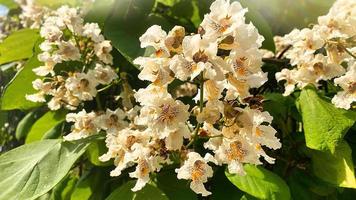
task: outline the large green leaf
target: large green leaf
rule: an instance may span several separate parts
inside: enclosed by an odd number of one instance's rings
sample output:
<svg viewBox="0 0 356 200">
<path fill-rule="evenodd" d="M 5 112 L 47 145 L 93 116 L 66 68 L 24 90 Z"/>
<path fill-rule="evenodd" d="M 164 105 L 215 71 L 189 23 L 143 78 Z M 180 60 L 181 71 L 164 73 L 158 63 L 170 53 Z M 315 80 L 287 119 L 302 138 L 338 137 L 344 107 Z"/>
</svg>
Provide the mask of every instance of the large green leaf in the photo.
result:
<svg viewBox="0 0 356 200">
<path fill-rule="evenodd" d="M 342 139 L 348 130 L 354 123 L 356 119 L 356 114 L 340 109 L 336 108 L 334 105 L 323 99 L 318 95 L 314 88 L 310 87 L 306 87 L 301 93 L 298 102 L 299 108 L 302 118 L 307 148 L 308 147 L 312 149 L 326 151 L 330 150 L 332 152 L 334 151 L 337 145 Z"/>
<path fill-rule="evenodd" d="M 154 0 L 121 0 L 115 2 L 114 7 L 112 11 L 105 24 L 104 34 L 108 39 L 112 41 L 113 46 L 129 61 L 132 62 L 133 59 L 144 54 L 145 50 L 140 48 L 139 37 L 145 32 L 147 28 L 154 24 L 158 24 L 165 28 L 170 28 L 169 23 L 163 18 L 157 15 L 150 14 L 155 2 Z"/>
<path fill-rule="evenodd" d="M 4 110 L 23 109 L 23 110 L 32 108 L 41 105 L 38 103 L 34 103 L 29 101 L 25 99 L 25 94 L 31 94 L 37 92 L 32 88 L 32 83 L 37 77 L 32 69 L 37 67 L 41 65 L 36 56 L 35 56 L 28 60 L 24 67 L 18 72 L 8 85 L 5 90 L 1 99 L 2 100 L 1 105 L 1 109 Z"/>
<path fill-rule="evenodd" d="M 38 30 L 34 29 L 23 29 L 13 33 L 9 36 L 1 43 L 0 44 L 0 64 L 2 64 L 14 61 L 25 59 L 31 57 L 33 54 L 33 49 L 36 42 L 39 38 Z"/>
<path fill-rule="evenodd" d="M 61 111 L 50 111 L 45 114 L 34 123 L 29 132 L 26 139 L 26 143 L 29 143 L 37 141 L 43 139 L 43 138 L 46 134 L 48 132 L 64 120 L 67 112 L 63 110 L 59 110 Z"/>
<path fill-rule="evenodd" d="M 92 138 L 88 138 L 74 142 L 62 142 L 62 140 L 45 140 L 29 144 L 27 144 L 12 150 L 0 156 L 0 199 L 4 199 L 8 200 L 17 199 L 30 200 L 35 199 L 46 193 L 62 180 L 66 175 L 76 160 L 84 153 Z"/>
<path fill-rule="evenodd" d="M 325 152 L 313 150 L 310 150 L 310 153 L 312 161 L 312 168 L 316 176 L 325 181 L 337 186 L 344 187 L 352 188 L 356 188 L 356 181 L 354 171 L 354 166 L 352 160 L 351 154 L 351 150 L 349 146 L 346 141 L 341 141 L 338 145 L 333 153 L 329 152 Z"/>
<path fill-rule="evenodd" d="M 107 200 L 168 200 L 168 197 L 154 185 L 148 184 L 141 190 L 137 192 L 132 192 L 131 190 L 134 186 L 136 181 L 130 181 L 125 183 L 121 186 L 112 192 L 106 199 Z"/>
<path fill-rule="evenodd" d="M 283 179 L 282 179 L 277 175 L 267 170 L 260 166 L 245 164 L 244 168 L 247 174 L 244 176 L 233 174 L 226 173 L 227 178 L 237 187 L 241 190 L 256 198 L 273 200 L 272 199 L 278 200 L 282 199 L 287 200 L 291 198 L 290 191 L 288 186 Z"/>
</svg>

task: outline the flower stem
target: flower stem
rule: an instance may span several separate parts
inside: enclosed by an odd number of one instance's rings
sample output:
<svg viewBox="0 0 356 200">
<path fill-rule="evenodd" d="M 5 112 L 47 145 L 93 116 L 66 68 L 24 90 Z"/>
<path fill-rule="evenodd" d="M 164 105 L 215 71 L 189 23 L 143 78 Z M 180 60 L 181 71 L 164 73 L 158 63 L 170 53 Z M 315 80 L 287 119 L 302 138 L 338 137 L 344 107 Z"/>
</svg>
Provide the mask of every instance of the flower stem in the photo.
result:
<svg viewBox="0 0 356 200">
<path fill-rule="evenodd" d="M 352 54 L 353 53 L 349 51 L 346 47 L 342 46 L 346 53 L 347 53 L 352 57 L 355 59 L 356 59 L 356 56 Z"/>
</svg>

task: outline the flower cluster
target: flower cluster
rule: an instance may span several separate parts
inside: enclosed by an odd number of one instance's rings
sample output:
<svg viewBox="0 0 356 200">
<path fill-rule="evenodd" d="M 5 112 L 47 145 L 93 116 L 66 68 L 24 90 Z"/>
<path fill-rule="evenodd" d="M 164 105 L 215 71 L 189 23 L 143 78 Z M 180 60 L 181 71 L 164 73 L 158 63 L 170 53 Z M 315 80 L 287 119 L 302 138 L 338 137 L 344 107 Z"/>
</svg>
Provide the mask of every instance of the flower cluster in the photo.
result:
<svg viewBox="0 0 356 200">
<path fill-rule="evenodd" d="M 43 21 L 43 20 L 49 12 L 51 10 L 46 7 L 38 5 L 35 1 L 36 0 L 14 0 L 19 6 L 20 7 L 22 11 L 20 15 L 19 15 L 21 22 L 22 26 L 26 28 L 38 28 L 42 25 Z"/>
<path fill-rule="evenodd" d="M 327 15 L 318 18 L 318 23 L 311 28 L 305 28 L 301 30 L 295 29 L 290 33 L 282 37 L 276 37 L 275 42 L 277 47 L 277 51 L 287 50 L 284 55 L 291 61 L 291 65 L 296 67 L 292 69 L 284 69 L 275 75 L 278 81 L 285 80 L 285 91 L 284 95 L 289 95 L 294 91 L 295 87 L 302 88 L 309 84 L 317 86 L 321 80 L 331 80 L 335 78 L 334 83 L 342 88 L 343 91 L 339 92 L 331 101 L 338 107 L 346 109 L 350 109 L 352 102 L 356 102 L 356 85 L 355 66 L 354 62 L 355 56 L 353 55 L 356 51 L 355 47 L 356 23 L 356 2 L 347 0 L 337 0 Z M 346 69 L 343 67 L 347 65 Z"/>
<path fill-rule="evenodd" d="M 276 131 L 270 126 L 272 118 L 267 112 L 262 112 L 258 106 L 250 105 L 248 99 L 253 97 L 248 90 L 252 88 L 259 88 L 267 79 L 267 75 L 261 69 L 263 52 L 259 51 L 263 38 L 252 24 L 246 24 L 244 15 L 247 11 L 237 2 L 231 3 L 226 0 L 217 0 L 211 6 L 211 12 L 205 16 L 197 34 L 187 34 L 183 27 L 177 26 L 167 33 L 158 25 L 151 26 L 140 38 L 141 48 L 151 48 L 154 52 L 148 57 L 139 57 L 133 62 L 141 68 L 139 79 L 151 82 L 148 87 L 137 91 L 134 96 L 141 107 L 136 107 L 139 112 L 136 117 L 131 118 L 129 126 L 113 134 L 107 134 L 106 143 L 109 151 L 100 158 L 104 162 L 114 157 L 116 168 L 111 172 L 112 176 L 120 175 L 123 169 L 136 164 L 136 170 L 129 175 L 138 179 L 133 191 L 141 189 L 149 180 L 149 174 L 160 170 L 163 165 L 173 162 L 168 154 L 178 151 L 183 159 L 181 168 L 176 169 L 178 179 L 190 179 L 192 190 L 205 196 L 211 193 L 205 189 L 204 184 L 213 174 L 212 168 L 209 162 L 219 165 L 227 164 L 231 173 L 244 174 L 242 163 L 261 164 L 260 157 L 264 157 L 266 161 L 273 163 L 274 159 L 269 157 L 261 147 L 265 146 L 275 149 L 282 147 L 279 141 L 275 136 Z M 191 144 L 200 138 L 208 138 L 204 146 L 207 150 L 211 150 L 215 155 L 207 153 L 203 157 L 191 148 Z M 195 89 L 194 83 L 200 87 L 195 98 L 197 105 L 190 106 L 177 99 L 185 95 L 191 96 Z M 176 79 L 185 82 L 174 97 L 168 91 L 169 85 Z M 197 121 L 196 127 L 190 124 Z"/>
<path fill-rule="evenodd" d="M 43 65 L 33 69 L 35 73 L 43 78 L 36 79 L 33 83 L 33 87 L 40 92 L 25 97 L 32 102 L 48 102 L 48 107 L 52 110 L 59 110 L 62 106 L 68 109 L 75 110 L 82 101 L 88 101 L 93 99 L 97 93 L 97 86 L 109 84 L 118 77 L 114 70 L 109 66 L 112 64 L 112 57 L 110 53 L 112 49 L 110 41 L 104 39 L 98 24 L 94 23 L 88 23 L 84 24 L 78 9 L 63 6 L 46 18 L 41 28 L 40 33 L 44 40 L 40 45 L 42 52 L 38 56 L 39 61 L 43 62 Z"/>
<path fill-rule="evenodd" d="M 212 165 L 227 165 L 230 173 L 244 175 L 243 163 L 262 164 L 261 158 L 272 164 L 275 160 L 267 155 L 262 146 L 276 150 L 282 146 L 271 125 L 272 117 L 261 109 L 261 98 L 250 93 L 251 88 L 260 88 L 267 80 L 267 74 L 261 70 L 263 52 L 260 48 L 264 39 L 252 23 L 247 23 L 244 16 L 247 11 L 237 2 L 232 3 L 228 0 L 217 0 L 210 7 L 211 12 L 205 15 L 197 33 L 186 33 L 184 27 L 176 26 L 167 33 L 158 25 L 151 26 L 139 39 L 142 47 L 152 52 L 150 56 L 137 58 L 132 62 L 140 67 L 139 79 L 151 83 L 145 88 L 141 88 L 134 93 L 132 100 L 126 100 L 114 111 L 109 109 L 89 111 L 83 110 L 66 115 L 66 121 L 72 123 L 71 133 L 63 137 L 67 140 L 75 140 L 105 131 L 108 151 L 98 159 L 104 162 L 113 159 L 115 167 L 111 172 L 111 176 L 119 176 L 125 168 L 136 167 L 128 176 L 138 179 L 132 191 L 139 191 L 150 181 L 150 174 L 160 171 L 164 166 L 177 162 L 181 163 L 180 168 L 176 169 L 177 179 L 189 179 L 192 191 L 205 196 L 212 194 L 203 186 L 213 174 Z M 80 102 L 91 101 L 98 94 L 97 85 L 109 85 L 117 76 L 110 66 L 112 62 L 110 42 L 104 39 L 97 24 L 90 23 L 84 24 L 78 10 L 63 6 L 46 18 L 40 32 L 45 41 L 40 45 L 42 52 L 37 57 L 44 65 L 33 70 L 41 79 L 34 80 L 33 85 L 39 93 L 27 95 L 27 99 L 37 102 L 48 102 L 49 109 L 56 110 L 62 107 L 73 110 L 79 110 Z M 203 156 L 197 152 L 195 147 L 198 140 L 203 141 L 206 152 Z M 184 84 L 174 88 L 173 81 Z M 190 97 L 187 103 L 184 97 Z"/>
</svg>

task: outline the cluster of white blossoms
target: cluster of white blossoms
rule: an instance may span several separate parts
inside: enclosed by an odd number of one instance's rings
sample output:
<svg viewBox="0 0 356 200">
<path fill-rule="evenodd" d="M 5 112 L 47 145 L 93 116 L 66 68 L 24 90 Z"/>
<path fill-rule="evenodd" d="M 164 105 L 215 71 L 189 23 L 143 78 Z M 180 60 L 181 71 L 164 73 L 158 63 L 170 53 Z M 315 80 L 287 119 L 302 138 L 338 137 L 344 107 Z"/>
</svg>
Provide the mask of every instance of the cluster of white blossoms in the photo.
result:
<svg viewBox="0 0 356 200">
<path fill-rule="evenodd" d="M 139 90 L 134 94 L 135 100 L 141 105 L 133 108 L 125 116 L 114 118 L 129 122 L 126 127 L 112 131 L 107 131 L 106 144 L 108 152 L 99 158 L 102 162 L 113 159 L 116 167 L 110 174 L 117 177 L 125 169 L 132 166 L 136 166 L 136 170 L 129 175 L 138 180 L 132 191 L 140 190 L 150 179 L 150 173 L 157 172 L 165 165 L 173 162 L 170 158 L 171 152 L 178 152 L 181 158 L 182 166 L 176 170 L 178 178 L 190 180 L 192 190 L 204 196 L 212 194 L 204 188 L 204 183 L 214 174 L 209 162 L 218 165 L 228 165 L 230 173 L 244 174 L 242 163 L 261 164 L 260 157 L 264 157 L 267 162 L 273 163 L 275 159 L 268 157 L 261 146 L 265 146 L 274 149 L 280 148 L 281 144 L 275 136 L 276 131 L 270 126 L 272 118 L 267 112 L 263 112 L 249 104 L 248 98 L 253 98 L 249 91 L 252 88 L 258 88 L 267 81 L 267 74 L 261 70 L 262 60 L 261 45 L 263 38 L 252 24 L 246 24 L 244 15 L 247 11 L 237 2 L 231 3 L 227 0 L 217 0 L 211 6 L 211 12 L 205 16 L 197 34 L 187 34 L 182 26 L 176 26 L 167 33 L 158 25 L 151 26 L 140 38 L 141 48 L 150 48 L 154 51 L 150 56 L 135 58 L 134 63 L 140 67 L 141 71 L 138 78 L 151 82 L 147 87 Z M 213 153 L 202 156 L 192 148 L 193 144 L 199 137 L 206 140 L 204 147 Z M 192 96 L 197 87 L 194 83 L 200 86 L 195 98 L 197 105 L 193 106 L 187 105 L 177 98 L 184 96 Z M 174 96 L 168 92 L 169 85 L 175 78 L 186 83 L 178 89 Z M 89 125 L 89 131 L 98 128 L 94 119 L 89 121 L 94 125 Z"/>
<path fill-rule="evenodd" d="M 210 7 L 211 12 L 205 15 L 197 34 L 188 34 L 182 26 L 176 26 L 167 33 L 158 25 L 151 26 L 139 39 L 143 48 L 148 48 L 153 52 L 150 56 L 136 58 L 133 62 L 141 68 L 138 78 L 151 83 L 147 87 L 134 92 L 134 99 L 138 105 L 134 106 L 124 102 L 115 110 L 88 111 L 84 109 L 76 113 L 71 113 L 66 116 L 66 121 L 73 123 L 71 132 L 63 138 L 67 140 L 75 140 L 105 131 L 108 151 L 98 159 L 104 162 L 113 159 L 115 167 L 111 172 L 111 176 L 119 176 L 125 168 L 136 167 L 128 176 L 138 179 L 132 191 L 139 191 L 150 181 L 150 174 L 160 171 L 164 166 L 177 162 L 173 155 L 179 155 L 181 167 L 175 170 L 179 179 L 188 179 L 193 191 L 204 196 L 212 194 L 203 186 L 213 174 L 212 165 L 227 165 L 230 173 L 244 175 L 243 163 L 262 164 L 261 158 L 272 164 L 275 160 L 267 155 L 262 146 L 272 149 L 280 148 L 281 144 L 275 135 L 276 131 L 271 126 L 272 117 L 261 109 L 259 102 L 250 100 L 260 98 L 250 94 L 250 89 L 262 86 L 267 80 L 267 74 L 261 70 L 263 53 L 260 48 L 264 39 L 258 32 L 252 23 L 247 24 L 244 16 L 247 11 L 237 2 L 232 3 L 228 0 L 217 0 Z M 46 18 L 40 32 L 45 41 L 39 46 L 43 52 L 37 56 L 44 65 L 32 70 L 41 78 L 34 81 L 33 86 L 39 93 L 27 95 L 27 99 L 36 102 L 48 102 L 49 109 L 56 110 L 62 107 L 78 111 L 80 102 L 92 100 L 98 94 L 97 85 L 109 85 L 117 76 L 109 66 L 112 62 L 110 41 L 105 41 L 97 24 L 84 24 L 78 10 L 63 6 Z M 195 152 L 196 140 L 204 140 L 205 155 Z M 171 84 L 175 79 L 184 84 L 171 91 Z M 189 97 L 195 101 L 194 105 L 185 104 L 182 97 Z"/>
<path fill-rule="evenodd" d="M 21 12 L 19 16 L 21 25 L 26 28 L 36 29 L 41 27 L 41 26 L 46 18 L 50 15 L 51 11 L 51 9 L 36 2 L 36 0 L 14 0 L 19 6 L 21 8 Z M 77 2 L 81 4 L 81 12 L 84 14 L 87 10 L 92 4 L 95 0 L 83 0 L 81 1 Z"/>
<path fill-rule="evenodd" d="M 332 7 L 327 15 L 318 18 L 318 23 L 311 28 L 305 28 L 301 30 L 295 29 L 290 33 L 282 37 L 275 37 L 275 42 L 277 47 L 277 51 L 282 51 L 287 48 L 289 49 L 284 54 L 286 58 L 290 59 L 291 65 L 296 68 L 290 69 L 284 69 L 275 75 L 278 81 L 285 80 L 285 91 L 284 95 L 289 95 L 294 91 L 295 87 L 302 88 L 309 84 L 317 86 L 321 80 L 334 80 L 335 85 L 339 85 L 342 89 L 332 100 L 336 107 L 350 109 L 352 103 L 356 101 L 356 79 L 355 72 L 356 34 L 356 2 L 347 0 L 337 0 Z"/>
<path fill-rule="evenodd" d="M 100 85 L 108 85 L 118 77 L 114 70 L 110 66 L 112 63 L 112 57 L 110 53 L 112 49 L 110 41 L 104 39 L 98 24 L 94 23 L 88 23 L 84 24 L 78 9 L 63 6 L 49 15 L 44 22 L 40 30 L 40 33 L 44 40 L 40 45 L 41 52 L 38 56 L 38 60 L 44 64 L 32 70 L 40 77 L 33 82 L 33 86 L 38 92 L 30 95 L 26 95 L 27 99 L 34 102 L 48 102 L 48 107 L 52 110 L 57 110 L 63 107 L 75 111 L 82 101 L 91 101 L 97 94 L 97 87 Z"/>
<path fill-rule="evenodd" d="M 20 15 L 19 14 L 21 25 L 26 28 L 32 28 L 32 29 L 36 28 L 40 28 L 43 22 L 43 20 L 49 12 L 51 10 L 46 7 L 42 6 L 41 6 L 36 3 L 36 0 L 14 0 L 19 6 L 20 7 L 22 11 Z"/>
</svg>

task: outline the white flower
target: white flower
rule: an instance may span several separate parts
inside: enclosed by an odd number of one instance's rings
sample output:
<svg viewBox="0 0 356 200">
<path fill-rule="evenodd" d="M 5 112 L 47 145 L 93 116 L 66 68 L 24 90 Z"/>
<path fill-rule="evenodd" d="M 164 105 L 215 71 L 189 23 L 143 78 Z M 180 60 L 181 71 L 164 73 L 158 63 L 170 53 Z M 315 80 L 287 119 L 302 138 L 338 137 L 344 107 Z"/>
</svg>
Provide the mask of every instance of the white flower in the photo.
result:
<svg viewBox="0 0 356 200">
<path fill-rule="evenodd" d="M 247 50 L 251 48 L 260 48 L 262 45 L 263 40 L 264 42 L 264 38 L 263 36 L 259 34 L 258 29 L 251 23 L 248 24 L 242 23 L 238 25 L 238 26 L 233 34 L 234 40 L 233 47 Z"/>
<path fill-rule="evenodd" d="M 65 25 L 65 26 L 69 28 L 69 30 L 77 34 L 78 34 L 82 32 L 83 25 L 83 20 L 78 11 L 76 8 L 71 8 L 67 6 L 63 6 L 56 10 L 56 15 L 59 16 Z"/>
<path fill-rule="evenodd" d="M 70 77 L 66 80 L 65 86 L 73 95 L 77 97 L 81 100 L 91 100 L 96 96 L 97 92 L 96 87 L 98 83 L 94 76 L 90 75 L 93 73 L 84 74 L 86 73 L 74 73 L 74 75 Z"/>
<path fill-rule="evenodd" d="M 239 98 L 243 99 L 249 96 L 251 96 L 250 95 L 249 91 L 250 87 L 245 79 L 238 79 L 234 77 L 232 73 L 230 73 L 226 75 L 225 87 L 227 90 L 227 92 L 225 98 L 227 100 L 233 100 L 237 98 Z"/>
<path fill-rule="evenodd" d="M 76 140 L 87 137 L 94 134 L 98 132 L 98 128 L 94 122 L 97 115 L 93 112 L 88 113 L 84 110 L 83 110 L 78 113 L 71 113 L 67 114 L 66 119 L 67 122 L 74 122 L 74 124 L 72 127 L 72 132 L 64 137 L 65 140 Z"/>
<path fill-rule="evenodd" d="M 42 37 L 51 42 L 53 42 L 57 41 L 62 37 L 63 33 L 61 29 L 52 22 L 49 20 L 51 20 L 55 18 L 47 18 L 47 20 L 41 28 L 40 33 L 41 37 Z"/>
<path fill-rule="evenodd" d="M 79 60 L 81 57 L 81 55 L 78 48 L 71 42 L 69 42 L 61 41 L 58 45 L 58 51 L 56 52 L 61 58 L 61 60 L 66 61 L 70 61 Z"/>
<path fill-rule="evenodd" d="M 207 191 L 204 186 L 204 183 L 207 182 L 207 179 L 213 176 L 213 171 L 211 167 L 206 163 L 209 161 L 205 160 L 209 157 L 208 153 L 203 159 L 198 153 L 194 152 L 191 152 L 187 154 L 188 158 L 180 168 L 175 170 L 177 174 L 177 178 L 179 179 L 183 179 L 192 180 L 190 184 L 190 188 L 196 193 L 198 194 L 202 194 L 202 196 L 207 196 L 211 194 L 211 192 Z"/>
<path fill-rule="evenodd" d="M 155 98 L 151 105 L 146 105 L 141 109 L 139 118 L 138 119 L 138 123 L 143 125 L 147 125 L 151 129 L 161 135 L 160 139 L 161 138 L 165 138 L 167 135 L 167 133 L 173 132 L 177 130 L 188 120 L 189 114 L 188 110 L 189 106 L 184 104 L 179 100 L 175 100 L 169 96 L 165 98 Z M 153 98 L 155 97 L 150 97 Z"/>
<path fill-rule="evenodd" d="M 334 82 L 335 84 L 340 86 L 343 90 L 344 91 L 339 92 L 333 97 L 332 102 L 335 106 L 339 108 L 350 109 L 353 102 L 356 102 L 356 63 L 352 64 L 354 65 L 351 65 L 345 75 L 335 79 Z"/>
<path fill-rule="evenodd" d="M 200 63 L 205 64 L 217 54 L 217 46 L 216 42 L 212 42 L 206 39 L 202 38 L 199 34 L 197 34 L 190 36 L 186 36 L 183 40 L 183 52 L 184 56 L 189 62 L 193 62 L 198 65 Z"/>
<path fill-rule="evenodd" d="M 52 88 L 50 83 L 49 82 L 45 83 L 40 79 L 36 79 L 36 80 L 32 82 L 33 87 L 35 90 L 39 90 L 39 92 L 31 95 L 27 95 L 25 96 L 27 100 L 34 102 L 46 102 L 45 97 L 45 95 L 49 93 Z"/>
<path fill-rule="evenodd" d="M 227 164 L 229 173 L 237 174 L 241 175 L 245 175 L 245 172 L 243 168 L 243 163 L 260 164 L 259 157 L 256 152 L 254 148 L 253 144 L 249 143 L 246 139 L 238 135 L 232 139 L 224 138 L 221 144 L 215 152 L 215 157 L 220 164 Z"/>
<path fill-rule="evenodd" d="M 96 119 L 96 122 L 97 126 L 104 130 L 109 134 L 115 134 L 122 129 L 128 126 L 128 124 L 124 119 L 126 116 L 124 112 L 119 108 L 118 108 L 114 111 L 113 111 L 109 109 L 106 110 L 106 113 L 100 116 Z"/>
<path fill-rule="evenodd" d="M 245 134 L 255 143 L 257 143 L 268 147 L 273 149 L 277 149 L 281 148 L 281 144 L 279 140 L 275 135 L 276 131 L 273 127 L 269 126 L 272 121 L 273 117 L 267 112 L 262 112 L 258 110 L 248 108 L 243 109 L 242 113 L 238 118 L 239 120 L 243 125 L 241 129 L 240 128 L 241 134 Z M 269 125 L 262 125 L 263 123 L 267 123 Z"/>
<path fill-rule="evenodd" d="M 207 37 L 215 38 L 225 34 L 225 35 L 231 33 L 236 29 L 236 25 L 240 22 L 244 22 L 244 15 L 247 11 L 247 9 L 243 9 L 240 3 L 235 1 L 231 5 L 229 0 L 216 0 L 211 4 L 210 9 L 210 13 L 205 15 L 201 26 L 204 30 Z"/>
<path fill-rule="evenodd" d="M 156 50 L 156 53 L 155 53 L 157 57 L 167 57 L 168 54 L 169 56 L 169 52 L 167 48 L 166 47 L 164 42 L 167 36 L 167 34 L 166 32 L 162 30 L 161 26 L 155 25 L 154 25 L 147 29 L 147 30 L 139 39 L 141 43 L 141 48 L 152 47 Z"/>
<path fill-rule="evenodd" d="M 110 53 L 112 50 L 111 42 L 107 40 L 105 40 L 99 43 L 94 44 L 94 50 L 96 55 L 99 59 L 100 60 L 106 64 L 113 64 L 113 58 L 111 54 Z"/>
<path fill-rule="evenodd" d="M 181 148 L 183 145 L 184 138 L 189 139 L 190 139 L 191 135 L 191 133 L 187 126 L 185 125 L 181 125 L 177 130 L 169 133 L 165 137 L 165 143 L 167 150 L 181 150 Z"/>
<path fill-rule="evenodd" d="M 151 84 L 149 86 L 143 89 L 139 89 L 134 95 L 135 98 L 137 102 L 138 102 L 143 106 L 147 106 L 155 105 L 157 99 L 172 98 L 172 96 L 167 92 L 167 88 L 165 87 L 158 86 Z M 150 96 L 150 98 L 146 98 L 149 96 Z"/>
<path fill-rule="evenodd" d="M 98 24 L 96 23 L 86 23 L 83 28 L 83 36 L 90 38 L 93 42 L 98 43 L 102 42 L 104 39 L 104 38 L 101 34 L 101 30 Z"/>
<path fill-rule="evenodd" d="M 53 56 L 48 53 L 48 52 L 44 52 L 38 55 L 38 60 L 44 62 L 44 65 L 38 67 L 33 69 L 32 71 L 37 75 L 40 76 L 45 76 L 49 74 L 50 74 L 53 76 L 55 75 L 54 68 L 57 63 L 61 61 L 62 60 L 58 57 L 60 56 Z"/>
<path fill-rule="evenodd" d="M 109 84 L 114 80 L 118 78 L 118 76 L 114 70 L 109 66 L 104 66 L 100 64 L 97 63 L 94 69 L 88 73 L 94 73 L 94 75 L 93 75 L 96 79 L 98 83 L 105 85 Z"/>
<path fill-rule="evenodd" d="M 139 65 L 142 70 L 138 76 L 139 79 L 149 81 L 157 85 L 165 85 L 169 83 L 173 80 L 171 76 L 170 75 L 170 71 L 168 67 L 168 60 L 165 58 L 157 58 L 143 57 L 139 57 L 134 60 L 134 64 Z"/>
<path fill-rule="evenodd" d="M 285 88 L 285 92 L 283 94 L 284 96 L 288 96 L 289 95 L 294 91 L 296 83 L 295 79 L 295 75 L 297 71 L 297 70 L 282 69 L 282 71 L 281 72 L 277 72 L 275 76 L 277 81 L 286 80 L 286 83 L 284 84 Z"/>
<path fill-rule="evenodd" d="M 169 67 L 174 73 L 176 78 L 180 79 L 178 80 L 186 81 L 189 77 L 192 79 L 193 79 L 199 75 L 204 69 L 204 65 L 202 64 L 196 64 L 185 59 L 183 55 L 175 55 L 169 62 Z"/>
<path fill-rule="evenodd" d="M 134 150 L 139 150 L 139 148 L 133 148 L 134 144 L 138 144 L 146 146 L 148 143 L 150 138 L 148 134 L 144 132 L 133 130 L 129 128 L 125 128 L 114 134 L 110 133 L 107 134 L 105 142 L 108 149 L 108 152 L 99 157 L 99 161 L 105 162 L 114 157 L 114 163 L 116 167 L 115 169 L 111 171 L 110 176 L 119 176 L 122 170 L 126 168 L 136 161 L 138 153 L 133 153 Z"/>
</svg>

